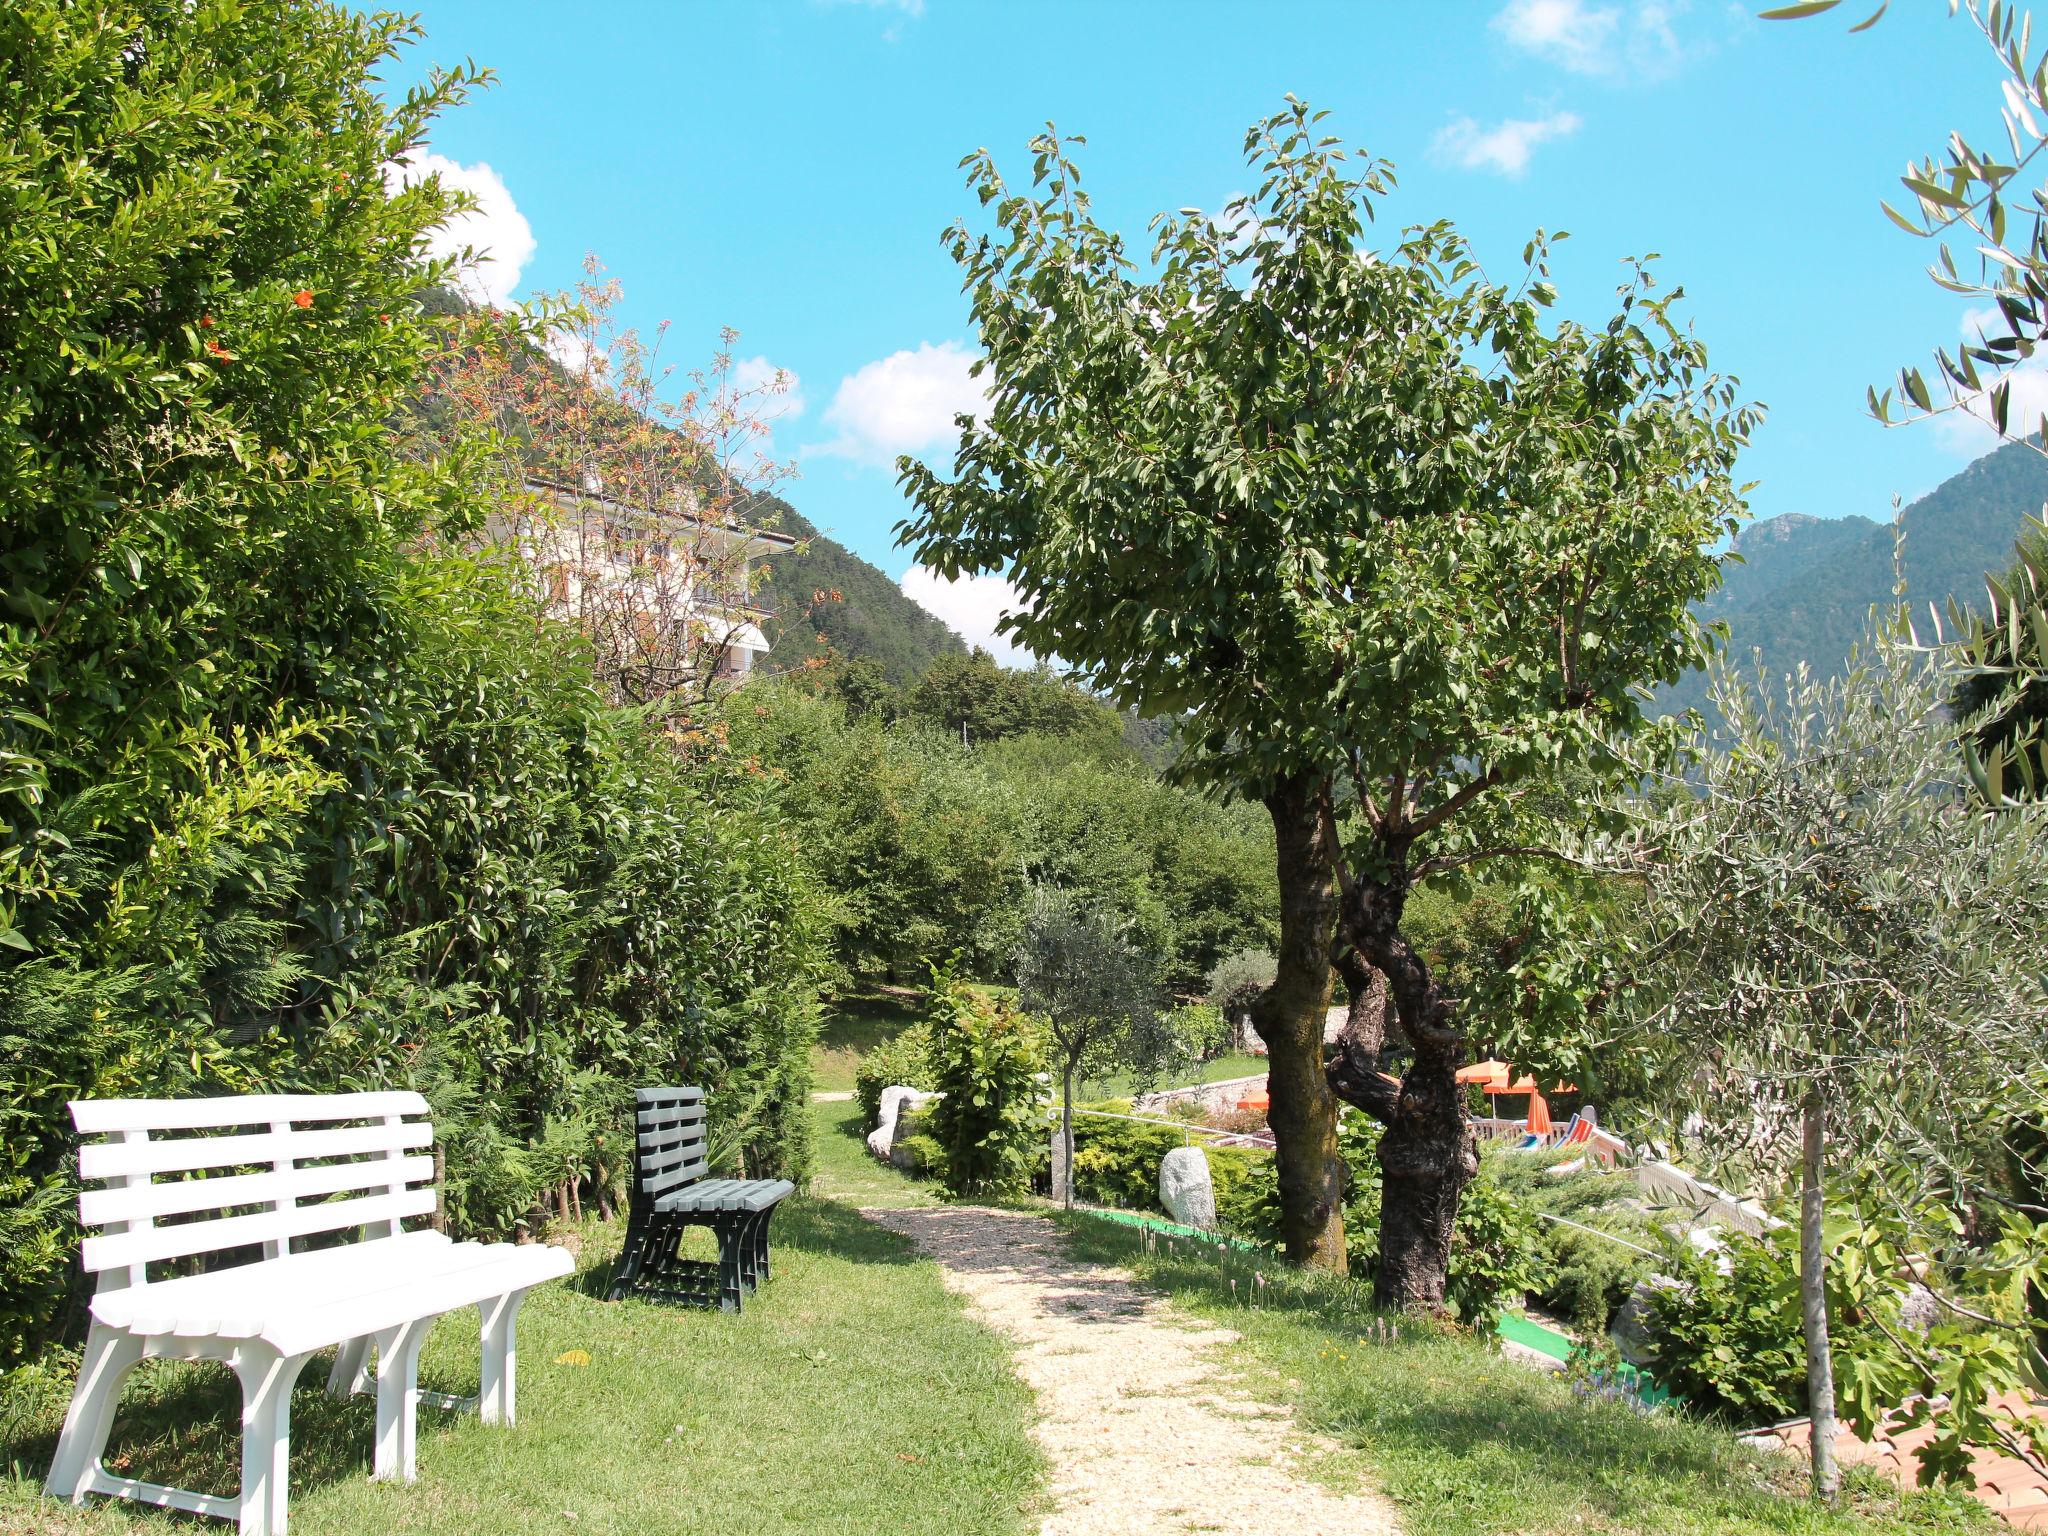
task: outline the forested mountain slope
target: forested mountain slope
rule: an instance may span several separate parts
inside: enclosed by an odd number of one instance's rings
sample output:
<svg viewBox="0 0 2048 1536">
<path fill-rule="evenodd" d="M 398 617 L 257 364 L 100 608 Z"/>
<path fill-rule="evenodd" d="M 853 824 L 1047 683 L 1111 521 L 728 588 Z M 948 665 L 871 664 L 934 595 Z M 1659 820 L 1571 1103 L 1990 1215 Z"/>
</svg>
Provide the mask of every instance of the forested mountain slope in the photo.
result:
<svg viewBox="0 0 2048 1536">
<path fill-rule="evenodd" d="M 1891 602 L 1895 578 L 1891 524 L 1858 515 L 1826 519 L 1794 513 L 1768 519 L 1743 530 L 1735 544 L 1744 561 L 1727 565 L 1723 588 L 1699 609 L 1702 617 L 1728 623 L 1730 657 L 1747 669 L 1760 659 L 1773 676 L 1784 675 L 1804 661 L 1821 674 L 1834 673 L 1864 633 L 1870 607 Z M 1908 598 L 1923 618 L 1930 602 L 1945 613 L 1949 598 L 1974 606 L 1982 598 L 1984 573 L 2005 568 L 2024 523 L 2048 502 L 2048 458 L 2025 444 L 2008 444 L 1978 460 L 1903 510 Z M 1707 703 L 1706 677 L 1696 672 L 1659 695 L 1659 711 L 1674 712 Z"/>
<path fill-rule="evenodd" d="M 795 550 L 773 556 L 758 601 L 774 615 L 762 626 L 772 646 L 770 665 L 777 671 L 791 670 L 829 650 L 845 657 L 874 660 L 893 685 L 914 681 L 940 656 L 965 653 L 964 642 L 944 623 L 914 602 L 880 569 L 827 536 L 780 497 L 764 496 L 756 500 L 753 512 L 764 524 L 802 540 Z"/>
</svg>

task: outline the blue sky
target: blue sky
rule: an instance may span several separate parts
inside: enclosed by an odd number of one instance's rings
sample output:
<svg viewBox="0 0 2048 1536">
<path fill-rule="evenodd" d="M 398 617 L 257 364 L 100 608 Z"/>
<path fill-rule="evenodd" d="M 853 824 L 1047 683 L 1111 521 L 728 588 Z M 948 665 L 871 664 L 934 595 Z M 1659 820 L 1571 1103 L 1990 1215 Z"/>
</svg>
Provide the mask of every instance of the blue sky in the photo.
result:
<svg viewBox="0 0 2048 1536">
<path fill-rule="evenodd" d="M 467 237 L 500 257 L 480 280 L 511 297 L 571 285 L 590 251 L 625 285 L 625 314 L 639 325 L 672 320 L 671 359 L 702 359 L 725 324 L 742 333 L 737 351 L 797 377 L 775 444 L 802 472 L 783 492 L 812 520 L 896 577 L 910 564 L 891 531 L 904 510 L 888 464 L 896 451 L 946 454 L 951 411 L 972 403 L 968 310 L 938 234 L 971 209 L 957 161 L 983 144 L 1021 181 L 1026 140 L 1047 120 L 1088 137 L 1083 166 L 1101 213 L 1135 233 L 1160 208 L 1219 205 L 1245 185 L 1243 130 L 1292 92 L 1331 112 L 1329 130 L 1398 163 L 1400 188 L 1380 212 L 1383 227 L 1449 216 L 1503 272 L 1536 226 L 1572 232 L 1555 265 L 1566 311 L 1603 318 L 1624 256 L 1655 251 L 1720 368 L 1771 411 L 1744 465 L 1756 514 L 1886 515 L 1990 447 L 1989 434 L 1954 420 L 1888 432 L 1862 415 L 1864 387 L 1960 335 L 1963 308 L 1925 279 L 1926 250 L 1878 212 L 1907 159 L 1936 151 L 1950 129 L 1998 134 L 1996 69 L 1978 33 L 1936 0 L 1900 0 L 1871 32 L 1847 36 L 1848 17 L 1767 24 L 1725 0 L 1361 0 L 1343 4 L 1024 0 L 811 0 L 591 5 L 582 20 L 546 4 L 425 0 L 426 40 L 405 67 L 475 58 L 501 81 L 437 126 L 431 147 L 487 205 Z M 999 584 L 947 591 L 912 571 L 907 589 L 978 638 L 1001 605 Z"/>
</svg>

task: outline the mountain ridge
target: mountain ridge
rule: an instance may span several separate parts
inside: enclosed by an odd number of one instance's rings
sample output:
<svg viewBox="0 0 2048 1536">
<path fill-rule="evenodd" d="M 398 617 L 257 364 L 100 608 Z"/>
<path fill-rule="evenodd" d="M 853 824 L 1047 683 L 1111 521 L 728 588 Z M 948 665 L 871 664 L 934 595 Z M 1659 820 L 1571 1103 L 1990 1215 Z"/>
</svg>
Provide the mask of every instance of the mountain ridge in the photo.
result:
<svg viewBox="0 0 2048 1536">
<path fill-rule="evenodd" d="M 1894 601 L 1894 524 L 1854 514 L 1832 519 L 1794 512 L 1755 522 L 1737 534 L 1721 588 L 1694 609 L 1700 618 L 1728 625 L 1728 658 L 1745 671 L 1760 661 L 1772 679 L 1783 678 L 1803 662 L 1823 677 L 1838 674 L 1851 648 L 1863 640 L 1871 607 Z M 1985 454 L 1898 513 L 1908 601 L 1920 616 L 1931 606 L 1944 617 L 1951 598 L 1964 608 L 1981 606 L 1984 578 L 2009 564 L 2023 527 L 2048 504 L 2048 459 L 2030 444 L 2012 443 Z M 1704 673 L 1694 672 L 1657 694 L 1656 713 L 1677 713 L 1710 703 Z"/>
</svg>

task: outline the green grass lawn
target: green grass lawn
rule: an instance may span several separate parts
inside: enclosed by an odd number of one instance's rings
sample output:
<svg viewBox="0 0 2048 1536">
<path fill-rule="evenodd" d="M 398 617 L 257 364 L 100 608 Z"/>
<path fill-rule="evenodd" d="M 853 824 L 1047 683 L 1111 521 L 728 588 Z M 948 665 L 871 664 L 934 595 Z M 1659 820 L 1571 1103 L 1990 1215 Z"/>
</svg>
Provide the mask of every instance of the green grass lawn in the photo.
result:
<svg viewBox="0 0 2048 1536">
<path fill-rule="evenodd" d="M 830 1005 L 812 1054 L 813 1088 L 819 1091 L 851 1091 L 861 1055 L 890 1039 L 923 1015 L 922 999 L 887 993 L 874 993 L 837 999 Z"/>
<path fill-rule="evenodd" d="M 1077 1257 L 1128 1264 L 1191 1311 L 1243 1334 L 1252 1391 L 1295 1408 L 1302 1422 L 1354 1452 L 1324 1470 L 1339 1483 L 1362 1477 L 1396 1501 L 1404 1529 L 1436 1536 L 1504 1536 L 1508 1533 L 1809 1533 L 1813 1536 L 2001 1530 L 1983 1507 L 1961 1495 L 1904 1494 L 1868 1473 L 1852 1477 L 1840 1510 L 1819 1509 L 1802 1496 L 1803 1467 L 1786 1457 L 1764 1457 L 1740 1447 L 1727 1430 L 1670 1411 L 1648 1414 L 1626 1405 L 1575 1394 L 1570 1384 L 1505 1358 L 1479 1339 L 1422 1325 L 1403 1325 L 1387 1340 L 1386 1324 L 1364 1306 L 1364 1287 L 1348 1282 L 1311 1283 L 1245 1256 L 1219 1272 L 1211 1247 L 1184 1247 L 1180 1256 L 1144 1252 L 1132 1229 L 1077 1213 L 1066 1218 Z M 1264 1272 L 1266 1304 L 1254 1309 L 1242 1301 Z"/>
<path fill-rule="evenodd" d="M 487 1430 L 471 1416 L 422 1408 L 418 1483 L 407 1488 L 367 1482 L 374 1406 L 366 1396 L 338 1405 L 319 1392 L 326 1364 L 309 1365 L 294 1403 L 291 1524 L 295 1534 L 611 1532 L 624 1536 L 802 1533 L 1009 1533 L 1036 1529 L 1042 1467 L 1028 1432 L 1033 1407 L 998 1338 L 970 1320 L 911 1247 L 833 1200 L 792 1200 L 774 1224 L 776 1274 L 739 1316 L 597 1299 L 617 1232 L 591 1224 L 580 1277 L 533 1293 L 521 1315 L 517 1429 Z M 237 1477 L 236 1401 L 225 1368 L 158 1361 L 133 1374 L 109 1456 L 132 1476 L 230 1493 Z M 203 1531 L 217 1526 L 101 1500 L 78 1512 L 39 1499 L 38 1490 L 70 1386 L 69 1372 L 17 1376 L 0 1402 L 0 1532 Z M 474 1312 L 443 1320 L 423 1357 L 422 1385 L 459 1394 L 477 1389 Z M 570 1350 L 588 1352 L 587 1366 L 558 1362 Z"/>
</svg>

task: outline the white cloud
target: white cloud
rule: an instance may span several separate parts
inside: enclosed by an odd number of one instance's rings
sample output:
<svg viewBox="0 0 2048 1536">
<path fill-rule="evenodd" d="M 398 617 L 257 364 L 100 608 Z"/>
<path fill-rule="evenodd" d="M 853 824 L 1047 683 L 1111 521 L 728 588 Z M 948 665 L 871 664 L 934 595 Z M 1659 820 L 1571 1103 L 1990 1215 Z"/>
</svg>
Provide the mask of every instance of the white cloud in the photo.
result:
<svg viewBox="0 0 2048 1536">
<path fill-rule="evenodd" d="M 1032 656 L 1006 635 L 997 635 L 995 625 L 1005 612 L 1022 607 L 1021 600 L 1008 580 L 997 575 L 967 575 L 951 581 L 930 568 L 913 564 L 898 584 L 904 595 L 951 627 L 970 645 L 988 650 L 1001 664 L 1027 669 L 1035 664 Z"/>
<path fill-rule="evenodd" d="M 823 419 L 839 433 L 833 440 L 807 448 L 806 454 L 844 457 L 872 465 L 889 466 L 898 454 L 917 453 L 956 440 L 955 415 L 978 413 L 986 402 L 980 382 L 969 375 L 976 357 L 956 340 L 934 345 L 924 342 L 914 351 L 902 350 L 866 365 L 840 381 Z"/>
<path fill-rule="evenodd" d="M 1580 118 L 1573 112 L 1560 112 L 1538 119 L 1509 119 L 1487 128 L 1469 116 L 1459 115 L 1438 132 L 1430 147 L 1434 157 L 1466 169 L 1488 169 L 1515 179 L 1524 174 L 1537 145 L 1570 135 L 1580 126 Z"/>
<path fill-rule="evenodd" d="M 1590 76 L 1653 79 L 1671 73 L 1684 56 L 1673 22 L 1687 7 L 1683 0 L 1638 0 L 1632 4 L 1599 5 L 1583 0 L 1511 0 L 1493 18 L 1492 29 L 1510 45 L 1573 73 Z"/>
<path fill-rule="evenodd" d="M 1948 411 L 1933 418 L 1934 437 L 1944 451 L 1972 459 L 1990 451 L 2003 441 L 1995 431 L 1988 387 L 1964 398 L 1960 409 Z M 2039 432 L 2044 415 L 2048 417 L 2048 361 L 2032 361 L 2015 366 L 2003 376 L 2011 384 L 2007 422 L 2009 432 L 2015 438 Z M 1966 312 L 1961 329 L 1966 342 L 1979 345 L 1983 340 L 2012 334 L 1995 305 Z"/>
<path fill-rule="evenodd" d="M 519 210 L 503 180 L 486 161 L 467 166 L 433 152 L 416 152 L 403 163 L 385 166 L 386 185 L 409 185 L 438 173 L 444 187 L 466 192 L 476 201 L 473 210 L 447 221 L 429 237 L 428 248 L 435 257 L 455 256 L 465 245 L 474 249 L 478 259 L 460 275 L 464 290 L 495 305 L 507 305 L 518 286 L 522 269 L 535 253 L 536 242 L 530 223 Z"/>
<path fill-rule="evenodd" d="M 762 355 L 737 361 L 733 366 L 732 381 L 735 391 L 747 399 L 746 409 L 765 423 L 792 421 L 804 413 L 808 403 L 801 389 L 801 379 L 795 371 L 776 366 Z"/>
</svg>

